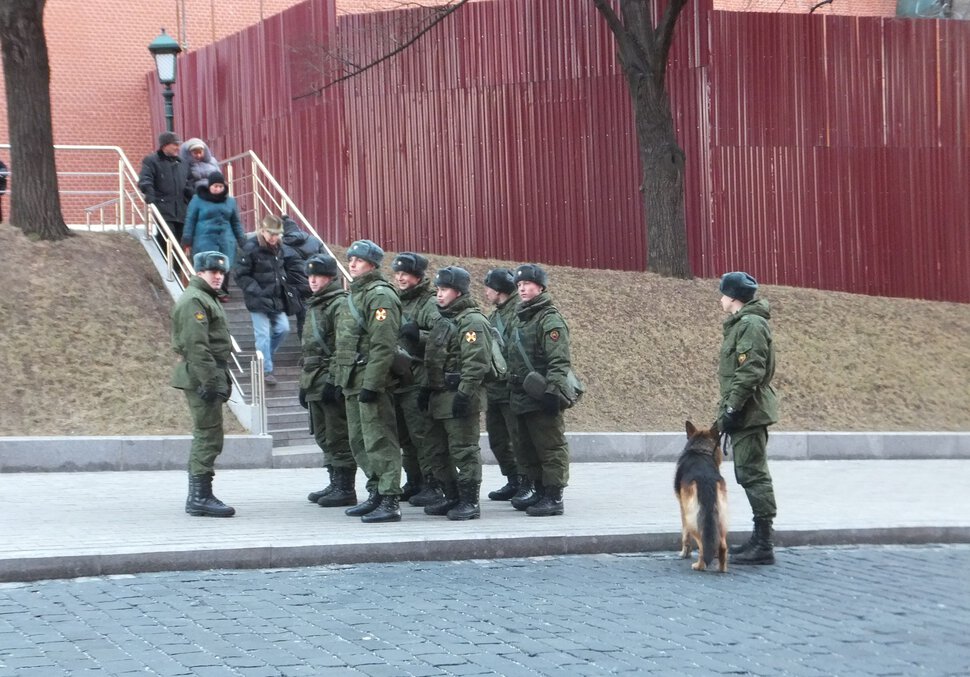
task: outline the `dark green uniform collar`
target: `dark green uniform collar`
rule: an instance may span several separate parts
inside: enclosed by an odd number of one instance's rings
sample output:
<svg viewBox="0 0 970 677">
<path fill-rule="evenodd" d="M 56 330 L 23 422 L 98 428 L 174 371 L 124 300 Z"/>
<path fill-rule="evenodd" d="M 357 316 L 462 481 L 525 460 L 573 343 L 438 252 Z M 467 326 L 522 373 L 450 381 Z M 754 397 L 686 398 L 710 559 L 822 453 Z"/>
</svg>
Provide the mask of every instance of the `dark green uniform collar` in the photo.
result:
<svg viewBox="0 0 970 677">
<path fill-rule="evenodd" d="M 194 275 L 189 282 L 189 286 L 193 287 L 208 294 L 214 298 L 219 297 L 219 291 L 214 289 L 203 279 L 197 275 Z"/>
<path fill-rule="evenodd" d="M 425 279 L 407 290 L 397 290 L 402 301 L 409 301 L 413 299 L 418 298 L 434 293 L 429 279 Z"/>
<path fill-rule="evenodd" d="M 538 313 L 553 306 L 552 298 L 550 294 L 544 291 L 529 301 L 524 301 L 520 303 L 517 309 L 517 316 L 523 321 L 527 321 L 533 317 Z"/>
<path fill-rule="evenodd" d="M 469 295 L 461 295 L 445 308 L 438 306 L 439 313 L 446 318 L 453 319 L 463 312 L 470 309 L 478 308 L 474 298 Z"/>
</svg>

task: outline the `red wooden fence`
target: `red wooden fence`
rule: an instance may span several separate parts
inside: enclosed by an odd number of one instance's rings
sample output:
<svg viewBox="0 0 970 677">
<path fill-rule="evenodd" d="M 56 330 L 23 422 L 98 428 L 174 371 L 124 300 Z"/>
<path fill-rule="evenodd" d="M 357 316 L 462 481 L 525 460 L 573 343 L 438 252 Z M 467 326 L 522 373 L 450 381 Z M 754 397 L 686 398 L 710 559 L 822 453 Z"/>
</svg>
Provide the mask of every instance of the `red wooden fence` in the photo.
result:
<svg viewBox="0 0 970 677">
<path fill-rule="evenodd" d="M 318 95 L 299 98 L 321 80 L 307 66 L 306 43 L 339 40 L 359 56 L 378 52 L 375 40 L 393 30 L 402 12 L 336 17 L 331 0 L 312 0 L 180 60 L 177 129 L 208 139 L 223 157 L 251 147 L 263 158 L 325 238 L 340 244 L 368 236 L 392 250 L 408 249 L 466 256 L 633 270 L 644 268 L 646 256 L 638 161 L 629 100 L 607 28 L 588 0 L 528 0 L 468 4 L 397 58 Z M 677 27 L 668 80 L 679 138 L 687 154 L 686 199 L 691 262 L 696 275 L 708 277 L 743 267 L 766 282 L 877 294 L 970 302 L 968 227 L 970 220 L 970 22 L 713 12 L 706 1 L 689 4 Z"/>
</svg>

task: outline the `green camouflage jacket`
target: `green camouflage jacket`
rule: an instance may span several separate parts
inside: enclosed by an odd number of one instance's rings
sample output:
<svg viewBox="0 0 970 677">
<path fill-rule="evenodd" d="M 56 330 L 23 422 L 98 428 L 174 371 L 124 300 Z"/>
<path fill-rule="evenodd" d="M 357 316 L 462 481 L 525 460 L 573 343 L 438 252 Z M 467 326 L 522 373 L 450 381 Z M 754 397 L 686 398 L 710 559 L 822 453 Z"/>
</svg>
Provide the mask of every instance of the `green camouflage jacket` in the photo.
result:
<svg viewBox="0 0 970 677">
<path fill-rule="evenodd" d="M 778 419 L 778 407 L 777 398 L 771 382 L 775 369 L 775 356 L 769 323 L 770 311 L 768 301 L 757 299 L 749 302 L 723 321 L 723 339 L 720 352 L 718 373 L 720 389 L 719 415 L 729 406 L 738 411 L 743 411 L 741 427 L 746 428 L 774 424 Z"/>
<path fill-rule="evenodd" d="M 431 416 L 436 419 L 451 418 L 455 391 L 469 395 L 471 402 L 469 413 L 476 416 L 481 410 L 484 392 L 483 381 L 491 371 L 491 348 L 488 321 L 472 297 L 465 295 L 459 297 L 446 308 L 438 308 L 440 316 L 427 340 L 425 354 L 426 378 L 424 385 L 436 392 L 431 404 Z M 458 380 L 457 387 L 449 387 L 449 380 Z"/>
<path fill-rule="evenodd" d="M 347 395 L 357 395 L 362 388 L 382 393 L 393 386 L 395 380 L 391 372 L 391 367 L 396 350 L 401 319 L 401 306 L 396 290 L 388 283 L 379 270 L 375 269 L 357 278 L 351 283 L 349 296 L 345 304 L 351 312 L 341 313 L 337 328 L 334 377 L 337 385 L 341 386 Z"/>
<path fill-rule="evenodd" d="M 530 370 L 522 354 L 524 350 L 534 370 L 547 379 L 547 393 L 556 393 L 567 390 L 567 376 L 571 366 L 568 328 L 564 319 L 554 305 L 549 292 L 544 292 L 530 301 L 520 303 L 516 310 L 516 320 L 511 330 L 511 339 L 506 350 L 509 376 L 510 406 L 513 413 L 522 414 L 540 410 L 541 403 L 529 396 L 522 388 L 522 382 Z"/>
<path fill-rule="evenodd" d="M 227 317 L 221 303 L 217 299 L 217 292 L 202 278 L 193 276 L 185 290 L 173 307 L 171 313 L 171 337 L 173 350 L 181 358 L 174 368 L 170 382 L 173 388 L 195 390 L 201 386 L 209 391 L 229 393 L 229 382 L 227 363 L 231 354 L 231 342 Z"/>
<path fill-rule="evenodd" d="M 303 365 L 299 381 L 300 388 L 306 391 L 306 401 L 320 401 L 325 383 L 334 381 L 331 375 L 331 363 L 336 347 L 336 333 L 340 315 L 348 312 L 346 305 L 346 292 L 342 286 L 341 280 L 338 276 L 328 285 L 311 296 L 307 301 L 307 317 L 303 327 L 302 344 Z"/>
</svg>

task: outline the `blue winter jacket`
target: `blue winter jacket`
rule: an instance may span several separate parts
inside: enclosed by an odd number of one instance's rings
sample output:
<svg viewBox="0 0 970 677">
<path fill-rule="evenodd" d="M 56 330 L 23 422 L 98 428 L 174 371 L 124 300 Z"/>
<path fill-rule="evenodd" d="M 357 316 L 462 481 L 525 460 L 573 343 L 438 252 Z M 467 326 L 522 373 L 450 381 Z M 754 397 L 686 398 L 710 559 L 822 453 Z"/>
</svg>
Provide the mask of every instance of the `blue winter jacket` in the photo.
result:
<svg viewBox="0 0 970 677">
<path fill-rule="evenodd" d="M 183 247 L 191 247 L 192 254 L 203 251 L 220 251 L 228 257 L 231 265 L 235 260 L 237 244 L 240 245 L 246 240 L 235 199 L 224 194 L 216 196 L 210 194 L 207 187 L 200 187 L 189 203 L 182 240 Z"/>
</svg>

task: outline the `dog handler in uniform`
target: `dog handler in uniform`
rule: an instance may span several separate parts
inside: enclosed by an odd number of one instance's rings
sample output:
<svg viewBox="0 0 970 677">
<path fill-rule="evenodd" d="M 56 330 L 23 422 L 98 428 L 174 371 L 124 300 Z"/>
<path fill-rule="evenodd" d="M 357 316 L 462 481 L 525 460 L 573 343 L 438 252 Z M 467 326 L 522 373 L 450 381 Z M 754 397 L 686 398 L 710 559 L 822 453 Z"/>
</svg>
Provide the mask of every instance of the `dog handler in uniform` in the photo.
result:
<svg viewBox="0 0 970 677">
<path fill-rule="evenodd" d="M 776 514 L 776 504 L 766 454 L 768 427 L 778 421 L 777 397 L 771 383 L 775 368 L 775 356 L 769 323 L 770 315 L 768 301 L 754 298 L 758 285 L 756 280 L 746 272 L 729 272 L 722 276 L 720 284 L 722 310 L 730 315 L 723 321 L 723 336 L 718 369 L 720 396 L 718 425 L 721 432 L 729 434 L 733 448 L 736 480 L 744 488 L 753 513 L 754 529 L 749 542 L 729 549 L 734 564 L 773 564 L 772 522 Z"/>
<path fill-rule="evenodd" d="M 520 448 L 518 459 L 528 478 L 522 482 L 511 503 L 518 510 L 525 510 L 529 516 L 550 516 L 564 514 L 563 491 L 569 479 L 569 448 L 566 439 L 561 397 L 569 388 L 567 381 L 571 367 L 568 328 L 547 290 L 548 280 L 546 272 L 536 264 L 524 264 L 515 269 L 513 276 L 521 299 L 516 312 L 516 323 L 512 330 L 512 340 L 507 350 L 511 409 L 516 418 Z M 526 379 L 537 375 L 542 378 L 541 392 L 528 393 Z"/>
<path fill-rule="evenodd" d="M 196 273 L 171 311 L 173 349 L 180 358 L 173 371 L 170 385 L 184 392 L 193 421 L 193 435 L 189 463 L 189 488 L 184 511 L 194 516 L 232 517 L 235 513 L 234 508 L 227 506 L 214 496 L 212 489 L 215 459 L 222 452 L 224 439 L 223 418 L 223 404 L 230 397 L 231 387 L 227 364 L 231 351 L 231 341 L 226 314 L 217 298 L 229 265 L 227 256 L 217 251 L 205 251 L 194 254 L 193 263 Z"/>
</svg>

